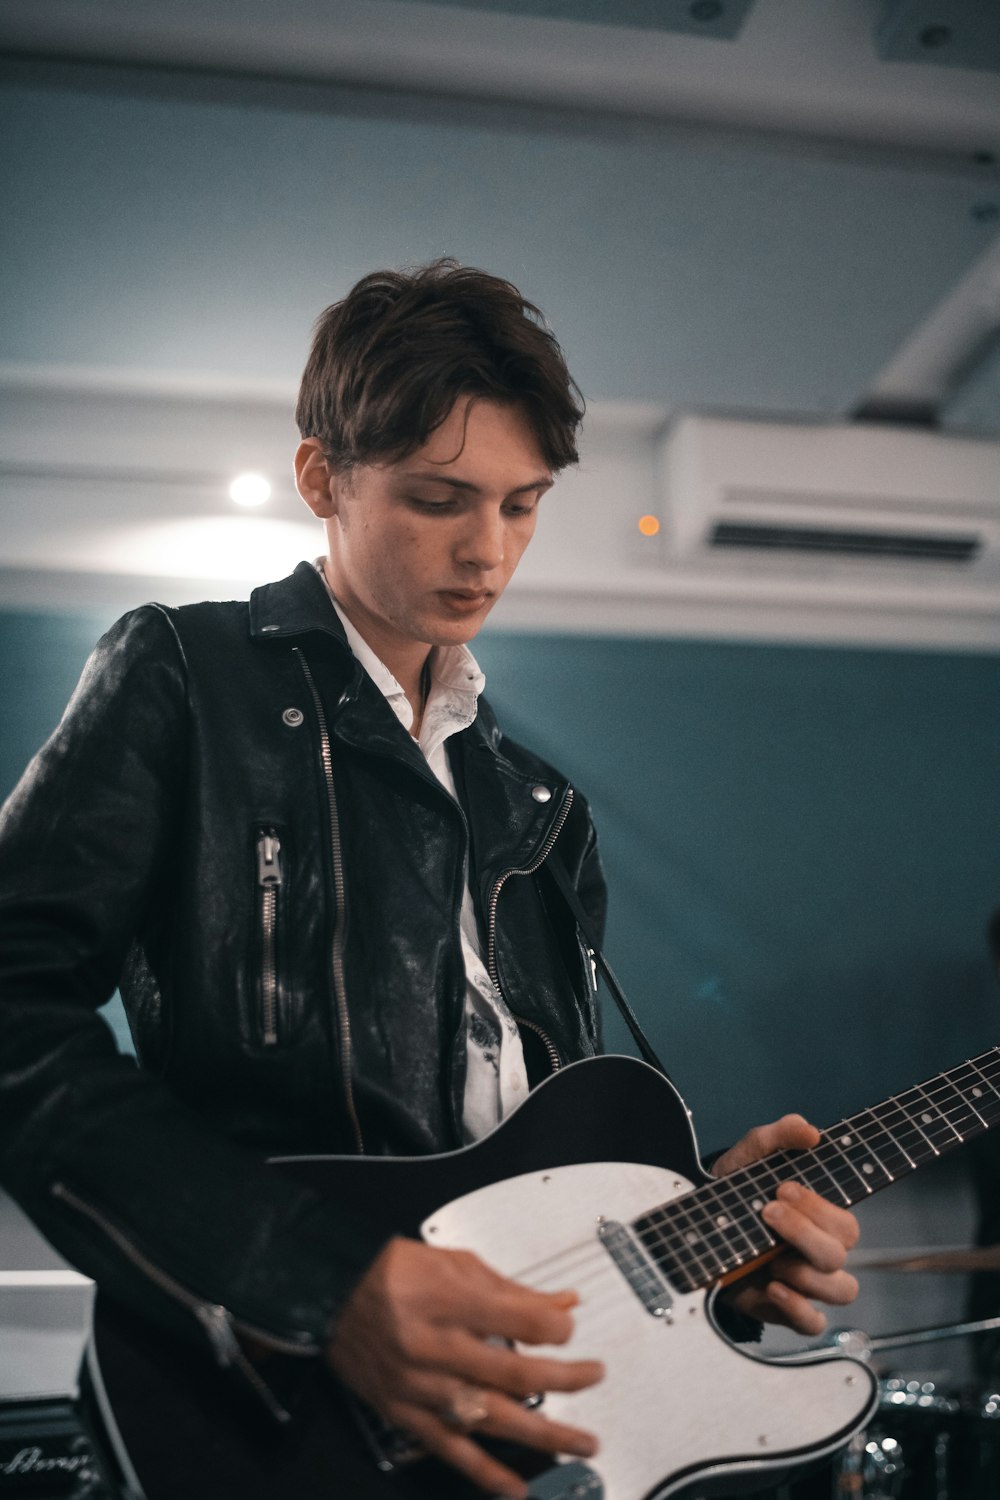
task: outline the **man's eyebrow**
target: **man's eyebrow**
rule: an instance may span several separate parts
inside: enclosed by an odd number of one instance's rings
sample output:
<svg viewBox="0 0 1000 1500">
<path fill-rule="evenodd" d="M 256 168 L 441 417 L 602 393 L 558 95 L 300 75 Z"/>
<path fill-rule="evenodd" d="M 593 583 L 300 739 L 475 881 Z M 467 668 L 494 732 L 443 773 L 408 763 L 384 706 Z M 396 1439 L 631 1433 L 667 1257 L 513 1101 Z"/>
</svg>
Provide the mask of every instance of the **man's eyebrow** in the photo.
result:
<svg viewBox="0 0 1000 1500">
<path fill-rule="evenodd" d="M 412 481 L 420 481 L 445 485 L 465 492 L 480 493 L 482 488 L 472 482 L 428 471 L 405 471 L 403 477 Z M 546 474 L 508 492 L 512 495 L 526 494 L 550 488 L 554 482 L 552 474 Z"/>
</svg>

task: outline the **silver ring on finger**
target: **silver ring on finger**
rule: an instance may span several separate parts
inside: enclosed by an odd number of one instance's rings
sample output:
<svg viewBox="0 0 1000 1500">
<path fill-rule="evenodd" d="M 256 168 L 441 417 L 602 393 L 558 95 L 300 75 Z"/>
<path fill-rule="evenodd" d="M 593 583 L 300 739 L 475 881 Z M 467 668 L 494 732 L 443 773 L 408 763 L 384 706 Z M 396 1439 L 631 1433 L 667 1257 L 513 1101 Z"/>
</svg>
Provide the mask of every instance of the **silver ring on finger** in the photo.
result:
<svg viewBox="0 0 1000 1500">
<path fill-rule="evenodd" d="M 488 1417 L 489 1413 L 484 1401 L 484 1392 L 472 1386 L 466 1386 L 459 1389 L 441 1410 L 439 1415 L 448 1425 L 459 1431 L 470 1432 L 480 1425 Z"/>
</svg>

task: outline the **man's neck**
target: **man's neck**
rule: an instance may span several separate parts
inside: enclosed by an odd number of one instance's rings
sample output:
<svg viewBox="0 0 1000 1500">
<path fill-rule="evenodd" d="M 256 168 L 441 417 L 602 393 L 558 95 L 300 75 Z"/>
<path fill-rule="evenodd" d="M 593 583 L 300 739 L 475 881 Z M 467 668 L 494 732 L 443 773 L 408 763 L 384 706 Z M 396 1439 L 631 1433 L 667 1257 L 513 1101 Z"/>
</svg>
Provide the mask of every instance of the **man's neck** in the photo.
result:
<svg viewBox="0 0 1000 1500">
<path fill-rule="evenodd" d="M 339 608 L 370 649 L 388 669 L 404 691 L 413 712 L 414 720 L 412 732 L 417 737 L 430 686 L 432 646 L 423 642 L 402 640 L 386 631 L 379 621 L 370 615 L 354 600 L 345 601 L 333 585 L 328 568 L 324 565 L 324 576 Z"/>
</svg>

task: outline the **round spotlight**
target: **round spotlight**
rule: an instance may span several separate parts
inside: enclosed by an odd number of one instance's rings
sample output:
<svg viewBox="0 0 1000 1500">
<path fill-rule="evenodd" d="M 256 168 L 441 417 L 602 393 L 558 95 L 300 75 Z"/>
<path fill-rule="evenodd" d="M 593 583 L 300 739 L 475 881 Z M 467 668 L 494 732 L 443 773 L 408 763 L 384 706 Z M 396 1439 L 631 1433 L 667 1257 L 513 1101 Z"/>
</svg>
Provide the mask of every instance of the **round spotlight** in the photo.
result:
<svg viewBox="0 0 1000 1500">
<path fill-rule="evenodd" d="M 260 506 L 268 500 L 271 494 L 271 486 L 268 480 L 260 474 L 247 472 L 239 475 L 230 483 L 229 494 L 234 503 L 249 508 Z"/>
<path fill-rule="evenodd" d="M 660 521 L 655 515 L 648 514 L 640 517 L 637 524 L 640 532 L 643 536 L 650 537 L 656 536 L 660 530 Z"/>
</svg>

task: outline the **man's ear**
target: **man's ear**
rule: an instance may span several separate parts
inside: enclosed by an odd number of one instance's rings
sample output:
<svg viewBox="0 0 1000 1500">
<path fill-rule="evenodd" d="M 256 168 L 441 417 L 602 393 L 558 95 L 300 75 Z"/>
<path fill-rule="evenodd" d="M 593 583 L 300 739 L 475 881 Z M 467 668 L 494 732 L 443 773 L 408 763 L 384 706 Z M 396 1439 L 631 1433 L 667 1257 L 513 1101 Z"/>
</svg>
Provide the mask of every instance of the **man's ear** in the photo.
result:
<svg viewBox="0 0 1000 1500">
<path fill-rule="evenodd" d="M 312 512 L 320 519 L 327 519 L 337 514 L 338 509 L 336 497 L 337 488 L 336 478 L 324 453 L 319 438 L 311 437 L 302 440 L 294 456 L 294 468 L 298 492 Z"/>
</svg>

